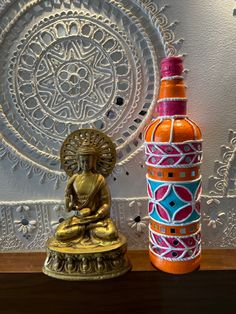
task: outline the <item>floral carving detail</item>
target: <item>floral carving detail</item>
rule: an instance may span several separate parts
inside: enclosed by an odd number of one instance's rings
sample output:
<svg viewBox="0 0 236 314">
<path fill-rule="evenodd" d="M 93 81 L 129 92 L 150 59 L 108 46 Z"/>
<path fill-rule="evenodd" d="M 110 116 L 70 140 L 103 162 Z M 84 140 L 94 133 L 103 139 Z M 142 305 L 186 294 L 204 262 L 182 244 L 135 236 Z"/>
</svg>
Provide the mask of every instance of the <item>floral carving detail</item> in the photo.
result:
<svg viewBox="0 0 236 314">
<path fill-rule="evenodd" d="M 27 213 L 30 209 L 30 207 L 26 205 L 21 205 L 16 208 L 16 212 L 18 212 L 18 213 L 26 211 Z"/>
<path fill-rule="evenodd" d="M 20 227 L 17 230 L 25 235 L 25 234 L 30 233 L 36 228 L 36 224 L 37 224 L 36 220 L 28 220 L 27 218 L 23 218 L 20 220 L 16 220 L 14 221 L 17 226 L 18 227 Z"/>
<path fill-rule="evenodd" d="M 217 199 L 210 199 L 208 200 L 207 201 L 207 205 L 209 206 L 209 210 L 208 213 L 204 213 L 203 216 L 203 221 L 207 223 L 207 226 L 212 228 L 215 229 L 219 226 L 222 226 L 224 221 L 226 217 L 226 214 L 220 210 L 219 205 L 220 205 L 220 201 Z"/>
<path fill-rule="evenodd" d="M 30 219 L 30 215 L 29 210 L 30 212 L 30 207 L 26 205 L 21 205 L 16 208 L 16 212 L 17 212 L 20 218 L 14 220 L 14 223 L 17 228 L 17 231 L 21 233 L 28 239 L 30 239 L 29 238 L 28 234 L 33 232 L 36 228 L 37 224 L 37 221 L 32 219 Z"/>
<path fill-rule="evenodd" d="M 144 232 L 147 228 L 149 220 L 149 217 L 147 216 L 142 216 L 141 211 L 141 206 L 142 206 L 141 202 L 140 202 L 133 201 L 129 203 L 129 207 L 132 209 L 134 209 L 135 213 L 133 217 L 128 219 L 128 226 L 132 229 L 133 229 L 138 233 L 140 234 Z"/>
</svg>

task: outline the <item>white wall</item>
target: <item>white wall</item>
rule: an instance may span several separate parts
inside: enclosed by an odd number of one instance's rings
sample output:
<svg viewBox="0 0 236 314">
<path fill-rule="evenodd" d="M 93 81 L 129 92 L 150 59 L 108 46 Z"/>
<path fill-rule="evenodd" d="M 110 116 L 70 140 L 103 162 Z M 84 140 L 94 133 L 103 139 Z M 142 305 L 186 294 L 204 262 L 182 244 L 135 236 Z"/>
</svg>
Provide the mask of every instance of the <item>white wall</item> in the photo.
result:
<svg viewBox="0 0 236 314">
<path fill-rule="evenodd" d="M 186 53 L 185 66 L 189 71 L 185 78 L 188 86 L 188 108 L 189 116 L 201 127 L 204 141 L 204 161 L 202 166 L 203 186 L 203 229 L 205 245 L 212 246 L 231 247 L 236 245 L 236 238 L 232 232 L 236 221 L 235 208 L 236 190 L 234 185 L 236 166 L 236 144 L 236 134 L 231 133 L 231 144 L 228 140 L 228 133 L 230 129 L 236 131 L 236 16 L 233 16 L 233 11 L 236 7 L 236 2 L 232 0 L 154 0 L 160 9 L 165 3 L 170 5 L 164 12 L 170 22 L 179 21 L 174 30 L 176 40 L 183 38 L 184 43 L 179 53 Z M 0 163 L 0 182 L 1 218 L 3 239 L 9 232 L 9 243 L 14 243 L 14 249 L 36 249 L 41 248 L 51 226 L 51 221 L 55 221 L 62 213 L 54 213 L 52 209 L 52 200 L 59 204 L 63 199 L 64 183 L 60 184 L 59 189 L 54 189 L 54 182 L 50 181 L 40 184 L 38 175 L 34 175 L 28 178 L 26 175 L 27 171 L 18 165 L 13 173 L 11 167 L 15 161 L 0 149 L 0 155 L 4 155 Z M 145 168 L 140 167 L 144 162 L 144 154 L 142 150 L 137 156 L 118 169 L 121 173 L 115 174 L 116 182 L 112 176 L 109 180 L 112 195 L 115 199 L 113 205 L 113 216 L 122 230 L 127 233 L 132 247 L 144 247 L 147 243 L 147 238 L 144 232 L 140 234 L 128 226 L 128 221 L 136 215 L 146 216 L 146 193 Z M 19 216 L 15 209 L 18 202 L 29 204 L 32 210 L 32 217 L 38 218 L 39 234 L 32 246 L 15 231 L 14 222 Z M 163 56 L 162 43 L 157 41 L 153 58 L 158 59 Z M 221 155 L 221 145 L 228 147 L 229 157 Z M 146 20 L 147 33 L 151 31 L 151 21 Z M 0 13 L 5 14 L 1 9 L 5 5 L 0 2 Z M 220 166 L 224 167 L 221 173 L 216 173 Z M 48 200 L 51 206 L 49 212 L 46 204 Z M 209 187 L 209 179 L 212 175 L 214 177 Z M 212 190 L 216 191 L 213 197 L 209 195 Z M 34 200 L 39 200 L 39 205 L 35 206 Z M 9 249 L 6 243 L 2 249 Z M 18 240 L 23 242 L 20 244 L 16 244 Z M 10 0 L 6 2 L 18 3 Z M 40 201 L 44 204 L 40 208 Z M 145 0 L 144 3 L 149 3 L 149 0 Z M 20 0 L 23 4 L 26 0 Z M 131 5 L 135 2 L 130 0 Z M 0 29 L 5 29 L 2 25 Z M 17 201 L 13 205 L 12 201 Z"/>
</svg>

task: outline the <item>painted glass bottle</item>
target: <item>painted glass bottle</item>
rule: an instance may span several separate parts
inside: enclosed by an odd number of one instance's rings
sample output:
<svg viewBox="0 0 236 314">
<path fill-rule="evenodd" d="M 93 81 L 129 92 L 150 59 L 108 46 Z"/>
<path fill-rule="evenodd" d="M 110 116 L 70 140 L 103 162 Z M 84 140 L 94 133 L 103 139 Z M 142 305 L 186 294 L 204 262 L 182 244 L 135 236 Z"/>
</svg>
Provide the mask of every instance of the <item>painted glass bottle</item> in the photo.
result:
<svg viewBox="0 0 236 314">
<path fill-rule="evenodd" d="M 150 219 L 149 234 L 149 253 L 152 264 L 156 267 L 166 272 L 177 274 L 181 274 L 190 272 L 197 268 L 200 264 L 201 247 L 200 218 L 200 205 L 201 183 L 200 166 L 202 158 L 202 138 L 200 129 L 193 121 L 186 116 L 186 106 L 187 102 L 186 93 L 186 87 L 182 76 L 183 66 L 181 57 L 169 57 L 162 60 L 161 65 L 161 83 L 157 105 L 157 118 L 148 125 L 145 131 L 145 148 L 147 171 L 147 188 L 149 199 L 149 215 Z"/>
</svg>

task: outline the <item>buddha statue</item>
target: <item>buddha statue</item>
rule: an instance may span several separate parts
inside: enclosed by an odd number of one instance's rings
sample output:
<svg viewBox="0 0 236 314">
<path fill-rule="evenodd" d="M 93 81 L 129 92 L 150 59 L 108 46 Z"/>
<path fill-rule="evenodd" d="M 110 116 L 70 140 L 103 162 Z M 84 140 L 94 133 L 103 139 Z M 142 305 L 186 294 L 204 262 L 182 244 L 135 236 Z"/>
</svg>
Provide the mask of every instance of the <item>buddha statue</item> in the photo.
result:
<svg viewBox="0 0 236 314">
<path fill-rule="evenodd" d="M 79 171 L 70 178 L 66 186 L 65 199 L 65 206 L 67 211 L 76 210 L 77 214 L 61 223 L 58 227 L 55 234 L 57 240 L 62 241 L 74 241 L 78 243 L 85 243 L 91 241 L 91 243 L 97 243 L 105 245 L 118 239 L 118 231 L 109 214 L 111 203 L 110 193 L 104 176 L 96 171 L 97 153 L 95 149 L 89 145 L 89 143 L 84 142 L 77 152 L 77 159 L 79 167 Z"/>
<path fill-rule="evenodd" d="M 109 188 L 105 178 L 111 173 L 115 165 L 116 159 L 116 154 L 115 147 L 110 138 L 103 133 L 99 131 L 91 129 L 80 129 L 70 134 L 63 143 L 61 150 L 61 159 L 62 165 L 65 171 L 69 176 L 65 191 L 65 210 L 73 214 L 58 225 L 54 237 L 48 240 L 47 245 L 47 258 L 44 265 L 43 272 L 47 275 L 61 279 L 76 280 L 88 280 L 110 278 L 118 276 L 128 271 L 131 266 L 126 255 L 127 246 L 127 242 L 124 236 L 118 232 L 116 225 L 110 217 L 111 198 Z"/>
</svg>

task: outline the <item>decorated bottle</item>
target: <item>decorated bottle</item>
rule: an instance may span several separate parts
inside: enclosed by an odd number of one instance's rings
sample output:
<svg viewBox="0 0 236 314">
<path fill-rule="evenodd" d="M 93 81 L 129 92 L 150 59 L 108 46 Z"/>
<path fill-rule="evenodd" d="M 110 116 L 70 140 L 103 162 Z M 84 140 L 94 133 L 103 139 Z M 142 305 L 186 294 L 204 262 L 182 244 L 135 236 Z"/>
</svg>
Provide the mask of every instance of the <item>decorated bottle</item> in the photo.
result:
<svg viewBox="0 0 236 314">
<path fill-rule="evenodd" d="M 150 123 L 145 130 L 145 148 L 147 171 L 147 190 L 149 198 L 149 203 L 148 207 L 150 220 L 149 231 L 149 254 L 152 264 L 159 269 L 166 272 L 176 274 L 182 274 L 190 272 L 198 268 L 200 264 L 201 246 L 200 205 L 201 183 L 200 166 L 202 158 L 202 141 L 201 132 L 198 126 L 192 120 L 187 117 L 186 112 L 187 99 L 186 96 L 186 87 L 182 76 L 183 66 L 181 57 L 169 57 L 162 60 L 161 65 L 161 82 L 158 101 L 156 106 L 157 112 L 157 118 Z"/>
</svg>

